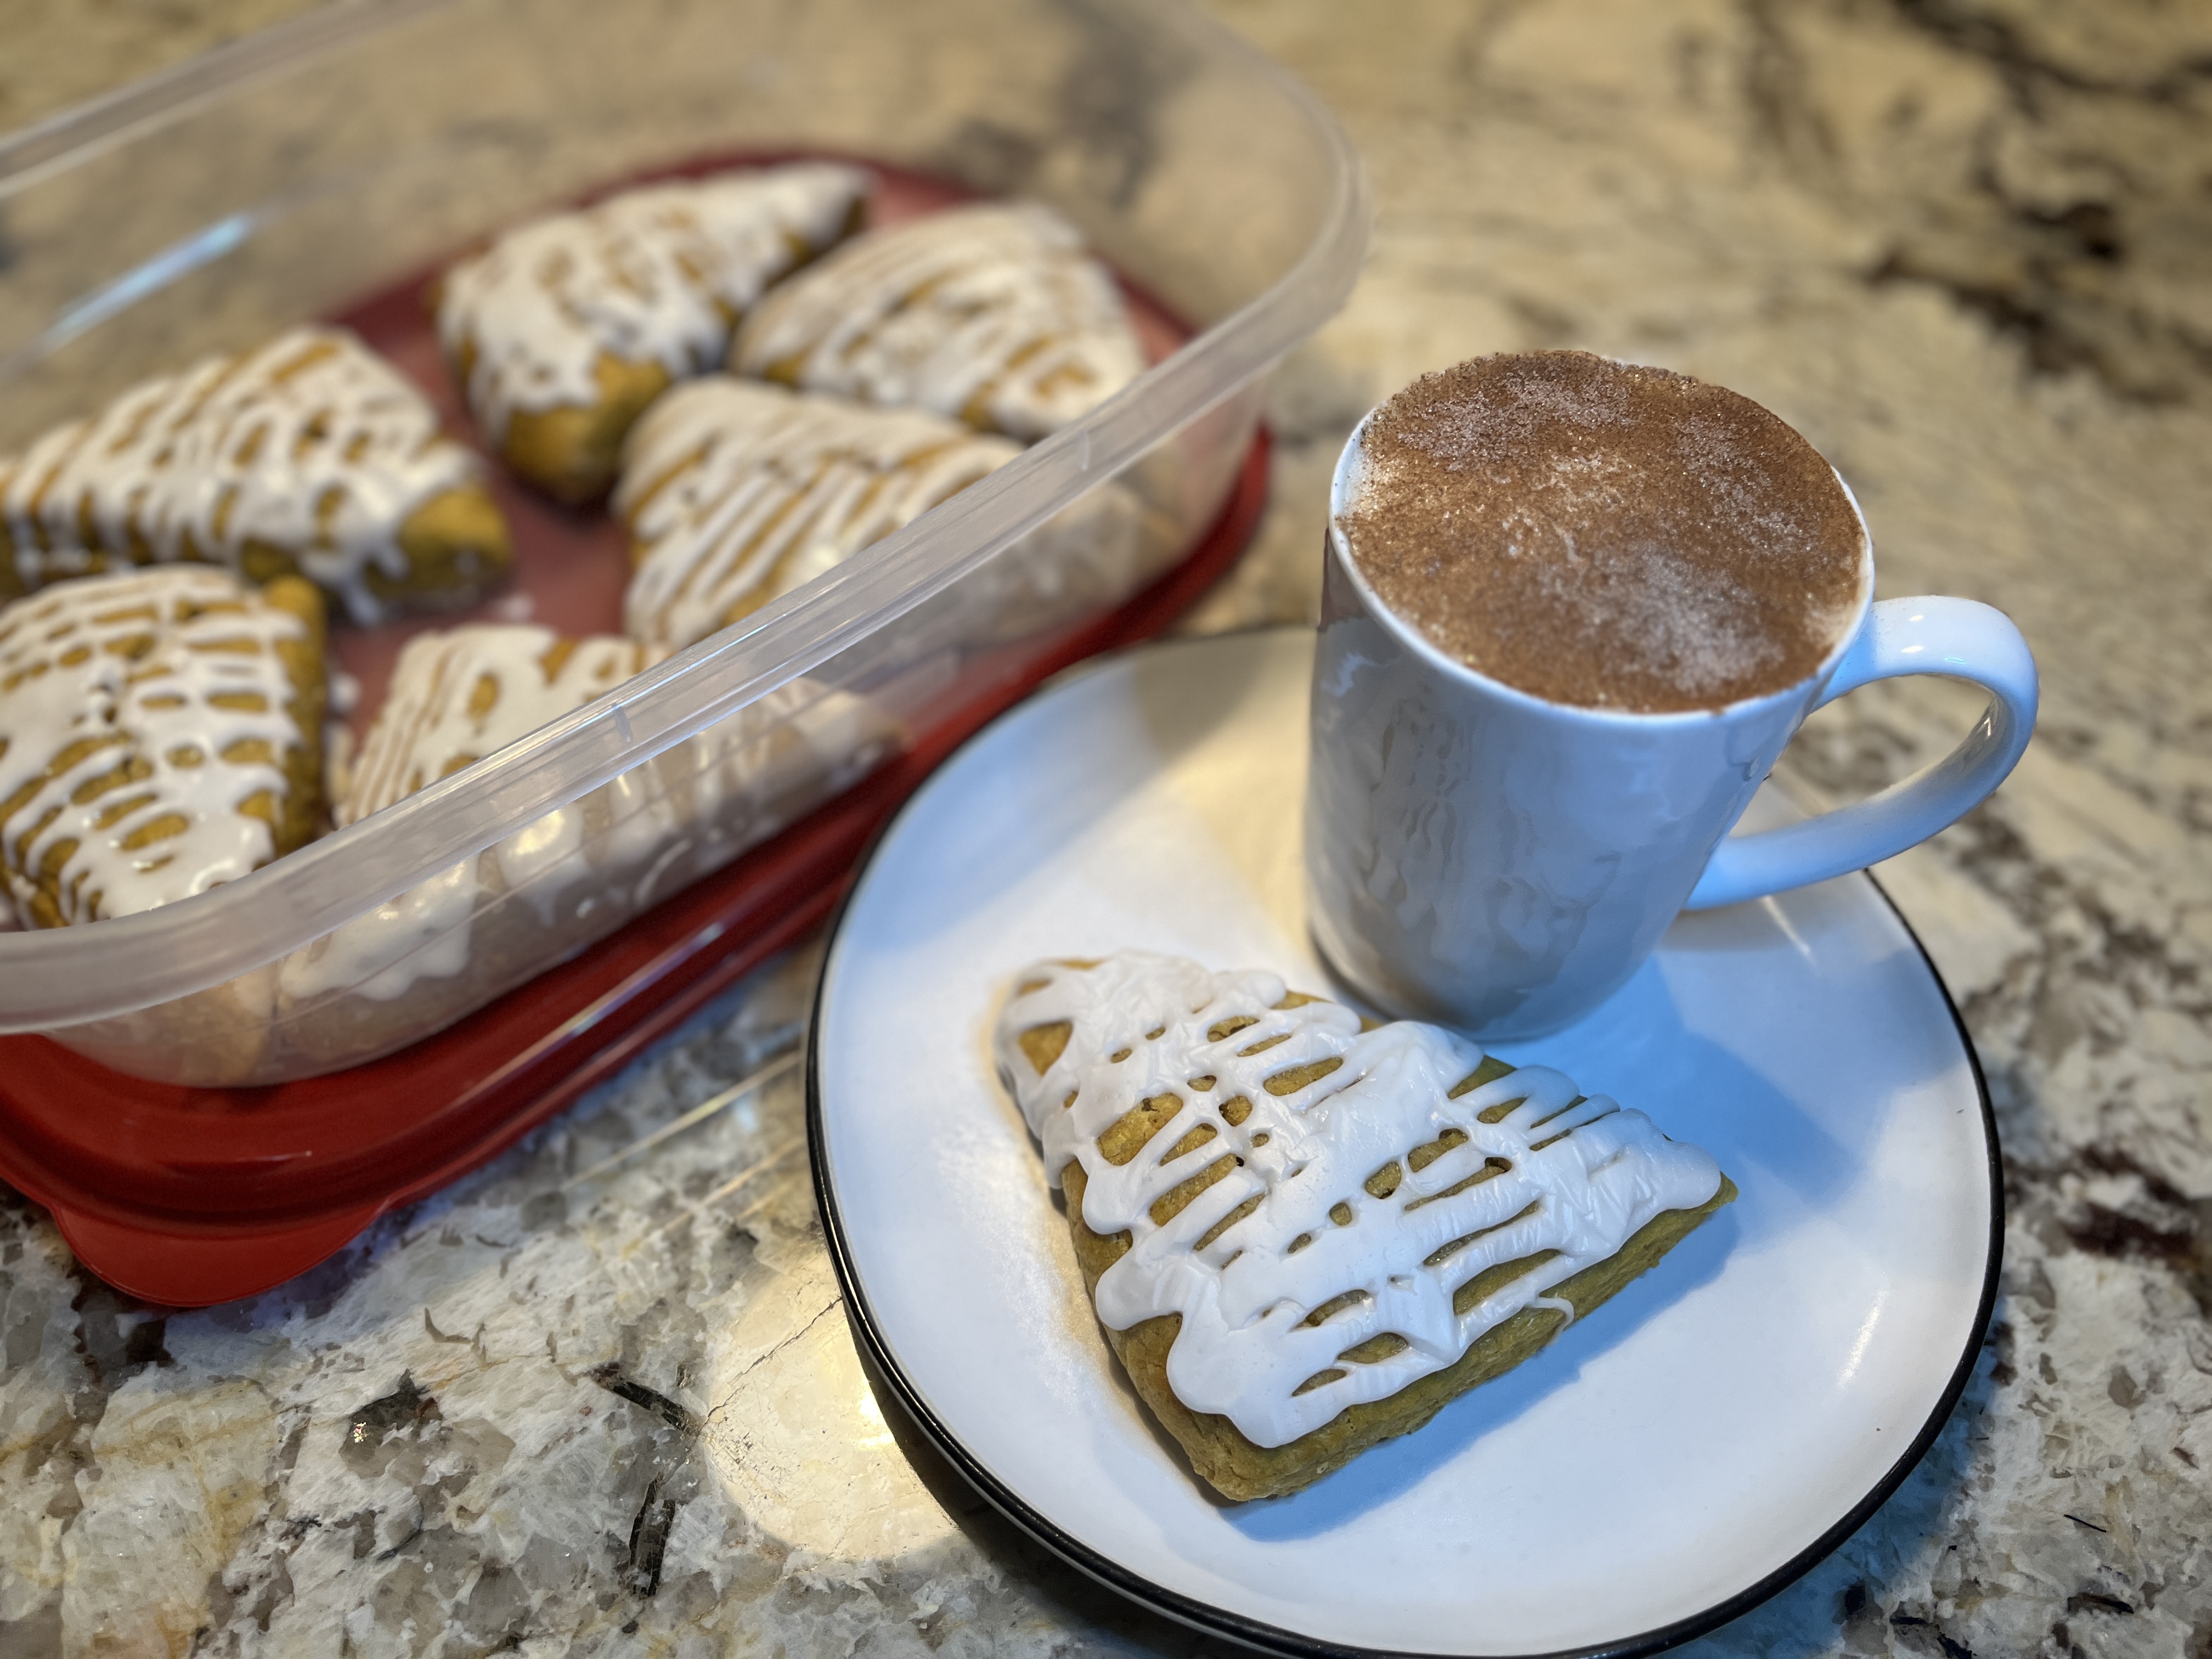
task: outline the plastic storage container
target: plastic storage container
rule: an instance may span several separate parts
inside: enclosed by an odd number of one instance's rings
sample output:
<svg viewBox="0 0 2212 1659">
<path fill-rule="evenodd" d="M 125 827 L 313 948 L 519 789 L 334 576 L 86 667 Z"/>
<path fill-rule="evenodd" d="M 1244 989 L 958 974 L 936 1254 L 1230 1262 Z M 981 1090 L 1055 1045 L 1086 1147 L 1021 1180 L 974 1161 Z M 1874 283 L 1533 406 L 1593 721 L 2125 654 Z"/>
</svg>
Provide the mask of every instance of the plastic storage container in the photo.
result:
<svg viewBox="0 0 2212 1659">
<path fill-rule="evenodd" d="M 1226 33 L 1175 6 L 1078 0 L 967 0 L 922 7 L 842 0 L 611 8 L 574 0 L 459 0 L 337 9 L 252 39 L 0 143 L 0 218 L 13 259 L 0 279 L 0 453 L 148 373 L 248 343 L 301 317 L 336 314 L 525 212 L 629 176 L 709 155 L 844 154 L 1060 208 L 1127 279 L 1200 331 L 1115 398 L 908 527 L 732 628 L 455 775 L 234 883 L 155 911 L 73 928 L 0 933 L 0 1032 L 40 1032 L 117 1070 L 167 1083 L 261 1085 L 352 1066 L 417 1040 L 574 953 L 805 811 L 948 708 L 1014 674 L 1085 618 L 1055 613 L 1043 631 L 1023 620 L 1019 596 L 1055 586 L 1025 535 L 1103 484 L 1133 492 L 1170 551 L 1213 520 L 1254 437 L 1259 374 L 1341 302 L 1364 251 L 1366 204 L 1356 161 L 1334 121 L 1297 86 Z M 702 814 L 694 799 L 739 745 L 754 754 L 836 718 L 840 757 Z M 520 884 L 477 879 L 477 855 L 543 839 L 567 814 L 586 830 Z"/>
</svg>

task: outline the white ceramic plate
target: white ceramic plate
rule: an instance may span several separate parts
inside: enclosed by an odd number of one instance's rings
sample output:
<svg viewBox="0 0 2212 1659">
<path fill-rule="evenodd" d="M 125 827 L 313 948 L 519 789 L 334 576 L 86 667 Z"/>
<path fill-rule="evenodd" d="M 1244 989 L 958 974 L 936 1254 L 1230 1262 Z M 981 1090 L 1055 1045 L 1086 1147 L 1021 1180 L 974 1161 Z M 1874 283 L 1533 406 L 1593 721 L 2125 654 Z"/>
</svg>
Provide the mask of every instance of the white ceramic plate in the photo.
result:
<svg viewBox="0 0 2212 1659">
<path fill-rule="evenodd" d="M 811 1124 L 822 1210 L 860 1338 L 913 1416 L 994 1504 L 1079 1567 L 1179 1620 L 1275 1651 L 1508 1655 L 1649 1651 L 1718 1624 L 1784 1585 L 1850 1533 L 1916 1462 L 1957 1400 L 1990 1316 L 2001 1221 L 1994 1132 L 1978 1072 L 1946 994 L 1899 916 L 1863 875 L 1679 922 L 1629 987 L 1576 1029 L 1504 1054 L 1553 1065 L 1713 1152 L 1742 1193 L 1650 1274 L 1530 1361 L 1298 1495 L 1235 1507 L 1210 1499 L 1127 1387 L 1096 1326 L 1036 1148 L 992 1072 L 986 1035 L 1014 971 L 1030 960 L 1145 945 L 1223 967 L 1268 965 L 1309 990 L 1330 988 L 1304 927 L 1299 843 L 1311 634 L 1285 630 L 1144 647 L 1063 678 L 981 732 L 933 777 L 884 834 L 846 907 L 823 972 L 810 1064 Z"/>
</svg>

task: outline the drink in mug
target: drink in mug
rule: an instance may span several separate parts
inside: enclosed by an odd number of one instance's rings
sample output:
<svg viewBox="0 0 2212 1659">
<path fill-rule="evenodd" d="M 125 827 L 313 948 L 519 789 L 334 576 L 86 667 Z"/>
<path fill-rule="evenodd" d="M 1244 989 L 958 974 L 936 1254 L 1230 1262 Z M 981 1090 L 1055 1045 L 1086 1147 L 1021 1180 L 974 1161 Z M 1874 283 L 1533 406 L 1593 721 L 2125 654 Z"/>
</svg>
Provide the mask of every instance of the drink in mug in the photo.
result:
<svg viewBox="0 0 2212 1659">
<path fill-rule="evenodd" d="M 2036 672 L 2024 641 L 2001 612 L 1961 599 L 1873 600 L 1872 544 L 1849 489 L 1808 442 L 1752 400 L 1688 377 L 1571 351 L 1485 357 L 1420 380 L 1370 413 L 1349 440 L 1333 482 L 1322 625 L 1316 664 L 1305 841 L 1313 927 L 1322 951 L 1355 990 L 1389 1012 L 1438 1020 L 1498 1040 L 1540 1034 L 1584 1014 L 1631 976 L 1679 910 L 1751 898 L 1864 866 L 1931 836 L 1986 796 L 2017 762 L 2034 724 Z M 1784 829 L 1729 839 L 1729 831 L 1807 714 L 1872 678 L 1932 671 L 1978 682 L 1992 693 L 1986 715 L 1947 760 L 1878 797 Z"/>
</svg>

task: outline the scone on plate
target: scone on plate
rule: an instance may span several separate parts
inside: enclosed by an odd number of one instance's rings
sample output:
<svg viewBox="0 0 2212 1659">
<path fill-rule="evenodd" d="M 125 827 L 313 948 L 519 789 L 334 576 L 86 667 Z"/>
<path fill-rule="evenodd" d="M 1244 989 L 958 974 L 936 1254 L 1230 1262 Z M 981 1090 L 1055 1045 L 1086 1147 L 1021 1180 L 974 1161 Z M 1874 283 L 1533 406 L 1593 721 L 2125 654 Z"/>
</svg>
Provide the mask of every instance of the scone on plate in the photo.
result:
<svg viewBox="0 0 2212 1659">
<path fill-rule="evenodd" d="M 444 348 L 485 438 L 520 472 L 561 501 L 595 501 L 614 483 L 623 436 L 643 409 L 672 383 L 720 365 L 737 321 L 774 282 L 846 236 L 857 224 L 870 181 L 864 170 L 833 163 L 800 163 L 638 187 L 582 210 L 553 215 L 519 227 L 445 273 L 436 297 L 437 323 Z"/>
<path fill-rule="evenodd" d="M 1543 1067 L 1511 1068 L 1443 1029 L 1409 1021 L 1368 1028 L 1346 1006 L 1294 994 L 1267 971 L 1214 973 L 1185 959 L 1129 950 L 1098 962 L 1044 962 L 1021 971 L 994 1030 L 994 1058 L 1065 1193 L 1076 1254 L 1102 1325 L 1139 1395 L 1205 1480 L 1232 1501 L 1294 1492 L 1381 1441 L 1419 1428 L 1454 1396 L 1508 1370 L 1614 1294 L 1735 1194 L 1706 1152 L 1668 1139 L 1647 1118 Z"/>
<path fill-rule="evenodd" d="M 884 406 L 915 407 L 958 419 L 975 428 L 1032 442 L 1068 424 L 1135 379 L 1146 365 L 1112 275 L 1085 252 L 1079 232 L 1045 206 L 987 204 L 953 210 L 861 234 L 773 292 L 744 319 L 730 353 L 735 372 Z"/>
<path fill-rule="evenodd" d="M 900 728 L 867 701 L 801 678 L 294 952 L 279 969 L 282 1063 L 356 1064 L 438 1030 L 737 856 L 861 776 L 896 745 Z M 537 625 L 486 623 L 418 635 L 405 647 L 334 815 L 342 827 L 386 809 L 626 682 L 651 659 L 646 648 L 623 637 L 565 638 Z"/>
<path fill-rule="evenodd" d="M 837 565 L 1020 454 L 1020 446 L 921 410 L 884 410 L 726 376 L 711 376 L 676 389 L 649 411 L 633 433 L 614 507 L 630 526 L 633 574 L 625 598 L 625 629 L 663 654 L 705 637 Z M 1135 499 L 1111 483 L 1092 491 L 963 582 L 964 601 L 990 620 L 977 630 L 1017 635 L 1127 594 L 1150 569 Z"/>
<path fill-rule="evenodd" d="M 296 577 L 281 577 L 259 590 L 221 568 L 185 565 L 70 580 L 0 609 L 0 872 L 18 919 L 37 928 L 76 925 L 150 909 L 240 878 L 312 839 L 323 821 L 321 738 L 325 702 L 324 605 L 319 592 Z"/>
<path fill-rule="evenodd" d="M 137 383 L 94 416 L 49 430 L 20 456 L 0 459 L 0 597 L 34 591 L 58 580 L 137 566 L 190 562 L 220 565 L 260 583 L 292 574 L 313 580 L 354 622 L 375 622 L 401 608 L 444 608 L 471 602 L 503 579 L 512 561 L 507 532 L 473 453 L 440 434 L 435 412 L 423 395 L 346 330 L 303 325 L 288 330 L 257 349 Z"/>
</svg>

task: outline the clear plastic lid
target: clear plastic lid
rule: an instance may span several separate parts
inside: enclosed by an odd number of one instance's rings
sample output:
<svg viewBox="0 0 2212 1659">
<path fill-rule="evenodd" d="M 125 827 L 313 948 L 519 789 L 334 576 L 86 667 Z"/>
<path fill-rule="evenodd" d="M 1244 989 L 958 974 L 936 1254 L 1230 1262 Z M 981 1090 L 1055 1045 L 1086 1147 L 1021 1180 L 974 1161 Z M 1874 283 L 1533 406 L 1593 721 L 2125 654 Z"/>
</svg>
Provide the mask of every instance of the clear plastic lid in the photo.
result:
<svg viewBox="0 0 2212 1659">
<path fill-rule="evenodd" d="M 619 780 L 803 677 L 816 696 L 850 692 L 899 717 L 926 702 L 945 664 L 974 665 L 1005 639 L 1007 583 L 977 574 L 1117 475 L 1178 532 L 1203 526 L 1251 434 L 1257 377 L 1342 302 L 1364 253 L 1369 205 L 1358 161 L 1335 122 L 1303 89 L 1233 36 L 1176 5 L 972 0 L 942 5 L 730 3 L 651 16 L 577 0 L 461 0 L 340 9 L 245 40 L 0 143 L 0 198 L 15 259 L 0 294 L 0 454 L 146 374 L 252 340 L 416 270 L 524 212 L 638 170 L 716 150 L 867 157 L 1059 207 L 1118 269 L 1201 331 L 1109 402 L 908 526 L 727 629 L 459 773 L 233 883 L 161 908 L 84 927 L 0 934 L 0 1031 L 45 1030 L 145 1075 L 191 1075 L 158 1056 L 175 1030 L 139 1022 L 143 1038 L 120 1038 L 114 1019 L 219 992 Z"/>
</svg>

